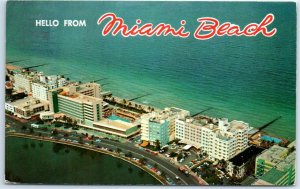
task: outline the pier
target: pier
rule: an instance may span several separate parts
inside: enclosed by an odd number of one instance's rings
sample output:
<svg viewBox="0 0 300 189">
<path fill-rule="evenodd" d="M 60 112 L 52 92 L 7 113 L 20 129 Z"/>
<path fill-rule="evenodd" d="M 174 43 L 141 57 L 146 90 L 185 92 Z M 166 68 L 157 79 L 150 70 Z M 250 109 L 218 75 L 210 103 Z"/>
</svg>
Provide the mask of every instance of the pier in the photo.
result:
<svg viewBox="0 0 300 189">
<path fill-rule="evenodd" d="M 264 129 L 278 120 L 282 118 L 282 116 L 279 116 L 277 117 L 271 121 L 265 124 L 258 128 L 258 131 L 260 131 Z"/>
<path fill-rule="evenodd" d="M 95 82 L 93 83 L 107 79 L 110 79 L 108 78 L 102 78 L 95 80 L 94 80 L 90 82 Z"/>
<path fill-rule="evenodd" d="M 210 110 L 214 108 L 210 107 L 206 109 L 196 113 L 190 116 L 193 117 L 194 117 L 209 110 Z"/>
<path fill-rule="evenodd" d="M 143 97 L 151 95 L 149 94 L 151 93 L 146 93 L 148 94 L 141 95 L 137 97 L 130 99 L 127 101 L 132 101 Z"/>
<path fill-rule="evenodd" d="M 28 61 L 30 59 L 20 59 L 22 60 L 9 61 L 6 62 L 9 64 L 11 64 L 24 61 Z"/>
<path fill-rule="evenodd" d="M 25 67 L 22 68 L 23 70 L 28 71 L 32 68 L 34 68 L 46 65 L 48 64 L 39 64 L 41 65 L 37 65 Z"/>
<path fill-rule="evenodd" d="M 282 116 L 279 116 L 277 117 L 263 125 L 257 128 L 256 127 L 256 132 L 252 133 L 250 136 L 250 138 L 254 136 L 258 133 L 262 131 L 264 129 L 278 120 L 282 118 Z"/>
</svg>

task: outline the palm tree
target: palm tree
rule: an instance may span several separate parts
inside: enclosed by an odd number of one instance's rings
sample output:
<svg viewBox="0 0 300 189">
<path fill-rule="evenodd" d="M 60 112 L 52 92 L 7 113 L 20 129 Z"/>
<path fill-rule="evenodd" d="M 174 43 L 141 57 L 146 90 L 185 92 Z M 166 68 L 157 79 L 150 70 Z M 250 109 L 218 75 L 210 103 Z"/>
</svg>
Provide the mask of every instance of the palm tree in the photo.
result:
<svg viewBox="0 0 300 189">
<path fill-rule="evenodd" d="M 96 136 L 92 135 L 91 136 L 91 140 L 94 140 L 94 137 Z"/>
<path fill-rule="evenodd" d="M 116 151 L 119 155 L 120 154 L 122 150 L 119 148 L 117 148 Z"/>
<path fill-rule="evenodd" d="M 52 135 L 55 136 L 59 135 L 58 134 L 58 130 L 56 129 L 55 129 L 52 131 Z"/>
<path fill-rule="evenodd" d="M 116 102 L 114 97 L 112 97 L 111 102 L 114 103 Z"/>
<path fill-rule="evenodd" d="M 128 152 L 127 156 L 130 158 L 130 161 L 133 156 L 132 152 Z"/>
<path fill-rule="evenodd" d="M 70 125 L 72 124 L 73 120 L 71 118 L 67 118 L 67 124 Z"/>
<path fill-rule="evenodd" d="M 33 134 L 34 132 L 33 128 L 30 128 L 29 132 L 31 133 L 29 134 Z"/>
<path fill-rule="evenodd" d="M 126 99 L 123 99 L 122 101 L 123 105 L 126 105 L 127 102 Z"/>
<path fill-rule="evenodd" d="M 83 144 L 83 139 L 80 135 L 79 139 L 79 143 L 82 144 Z"/>
<path fill-rule="evenodd" d="M 143 157 L 143 158 L 140 159 L 140 163 L 143 165 L 146 165 L 147 159 Z"/>
<path fill-rule="evenodd" d="M 62 118 L 62 119 L 65 123 L 67 121 L 67 117 L 64 115 Z"/>
<path fill-rule="evenodd" d="M 156 150 L 160 150 L 160 141 L 157 139 L 155 142 Z"/>
<path fill-rule="evenodd" d="M 24 132 L 27 128 L 24 124 L 21 128 Z"/>
</svg>

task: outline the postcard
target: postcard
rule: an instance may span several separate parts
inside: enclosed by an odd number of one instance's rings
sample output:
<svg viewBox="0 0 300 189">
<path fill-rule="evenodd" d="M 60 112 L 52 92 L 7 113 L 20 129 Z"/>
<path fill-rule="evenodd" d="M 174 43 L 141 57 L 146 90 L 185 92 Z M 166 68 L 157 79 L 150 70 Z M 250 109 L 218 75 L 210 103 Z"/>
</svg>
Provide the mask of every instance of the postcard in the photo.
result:
<svg viewBox="0 0 300 189">
<path fill-rule="evenodd" d="M 257 2 L 117 1 L 8 1 L 6 5 L 5 123 L 5 183 L 10 184 L 127 185 L 229 186 L 234 185 L 250 186 L 265 185 L 287 186 L 295 184 L 296 137 L 296 2 Z"/>
</svg>

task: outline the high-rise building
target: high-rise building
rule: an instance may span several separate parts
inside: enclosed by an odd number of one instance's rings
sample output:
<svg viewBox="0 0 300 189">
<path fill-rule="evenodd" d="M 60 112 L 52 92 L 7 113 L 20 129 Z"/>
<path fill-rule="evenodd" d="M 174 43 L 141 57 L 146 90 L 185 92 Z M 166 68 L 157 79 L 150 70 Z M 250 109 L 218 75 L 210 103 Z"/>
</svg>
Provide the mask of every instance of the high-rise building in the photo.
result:
<svg viewBox="0 0 300 189">
<path fill-rule="evenodd" d="M 158 140 L 162 146 L 167 144 L 170 141 L 174 139 L 175 124 L 175 120 L 178 118 L 182 118 L 188 116 L 189 112 L 185 110 L 180 110 L 182 109 L 171 107 L 173 108 L 165 108 L 164 110 L 156 112 L 156 111 L 146 114 L 141 117 L 141 140 L 150 142 L 153 146 L 156 142 Z"/>
<path fill-rule="evenodd" d="M 49 89 L 47 85 L 42 83 L 32 83 L 32 96 L 36 98 L 44 100 L 48 100 L 48 91 Z"/>
<path fill-rule="evenodd" d="M 64 86 L 66 83 L 66 79 L 59 75 L 55 75 L 47 76 L 41 72 L 36 74 L 38 76 L 32 82 L 32 96 L 36 98 L 44 100 L 48 100 L 49 99 L 48 95 L 48 91 L 60 87 Z"/>
<path fill-rule="evenodd" d="M 67 114 L 69 116 L 73 117 L 79 121 L 79 123 L 86 125 L 92 126 L 93 122 L 100 121 L 102 116 L 102 99 L 93 97 L 91 96 L 84 95 L 77 92 L 72 88 L 66 87 L 62 87 L 64 88 L 60 88 L 49 91 L 50 110 L 56 113 L 59 112 Z"/>
<path fill-rule="evenodd" d="M 19 73 L 21 74 L 15 74 L 14 77 L 14 88 L 17 90 L 24 90 L 28 93 L 30 93 L 32 90 L 31 84 L 33 79 L 33 75 L 31 74 L 23 74 Z"/>
<path fill-rule="evenodd" d="M 248 124 L 241 121 L 234 120 L 229 123 L 227 119 L 218 119 L 213 122 L 210 122 L 206 119 L 197 120 L 192 118 L 187 117 L 186 119 L 177 119 L 175 123 L 176 125 L 175 135 L 177 139 L 180 139 L 182 143 L 188 144 L 197 148 L 201 148 L 201 150 L 207 153 L 210 159 L 214 160 L 217 159 L 221 160 L 222 159 L 227 160 L 242 151 L 248 147 L 248 138 L 247 133 L 250 129 Z"/>
</svg>

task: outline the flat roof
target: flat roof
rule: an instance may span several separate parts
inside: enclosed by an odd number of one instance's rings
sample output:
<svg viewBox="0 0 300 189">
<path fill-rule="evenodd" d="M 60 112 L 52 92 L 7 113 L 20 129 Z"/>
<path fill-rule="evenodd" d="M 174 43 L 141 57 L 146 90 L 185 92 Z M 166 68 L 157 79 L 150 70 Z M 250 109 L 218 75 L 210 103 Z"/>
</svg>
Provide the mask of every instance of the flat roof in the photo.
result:
<svg viewBox="0 0 300 189">
<path fill-rule="evenodd" d="M 275 182 L 277 181 L 286 174 L 285 173 L 285 172 L 275 169 L 277 168 L 272 168 L 271 170 L 266 173 L 261 177 L 260 178 L 260 179 L 270 183 L 273 184 L 277 183 Z"/>
<path fill-rule="evenodd" d="M 240 121 L 234 120 L 230 122 L 229 131 L 233 131 L 242 130 L 247 129 L 245 128 L 249 127 L 249 124 L 242 121 Z"/>
<path fill-rule="evenodd" d="M 281 147 L 277 145 L 273 145 L 272 147 L 266 150 L 261 154 L 258 156 L 256 157 L 262 159 L 263 159 L 270 162 L 274 164 L 276 164 L 283 160 L 286 157 L 288 150 L 287 148 Z"/>
<path fill-rule="evenodd" d="M 192 146 L 191 145 L 187 145 L 182 148 L 185 150 L 189 150 Z"/>
<path fill-rule="evenodd" d="M 59 92 L 58 96 L 70 99 L 71 100 L 76 101 L 80 103 L 84 102 L 89 103 L 102 101 L 102 99 L 100 98 L 98 98 L 90 96 L 84 95 L 80 93 L 74 93 L 71 95 L 67 95 L 67 93 L 68 92 L 64 91 L 60 93 Z"/>
<path fill-rule="evenodd" d="M 277 169 L 282 171 L 286 169 L 284 168 L 290 167 L 288 166 L 292 165 L 294 166 L 296 162 L 296 151 L 294 151 L 288 155 L 285 159 L 276 166 Z"/>
<path fill-rule="evenodd" d="M 259 147 L 253 146 L 251 146 L 249 147 L 229 160 L 231 162 L 235 165 L 238 166 L 240 166 L 247 162 L 250 158 L 259 154 L 263 151 L 264 151 L 264 149 Z"/>
<path fill-rule="evenodd" d="M 119 120 L 115 120 L 103 119 L 103 120 L 96 122 L 94 122 L 95 125 L 99 125 L 100 126 L 109 128 L 118 130 L 123 131 L 125 131 L 137 125 L 133 123 L 130 123 Z"/>
</svg>

